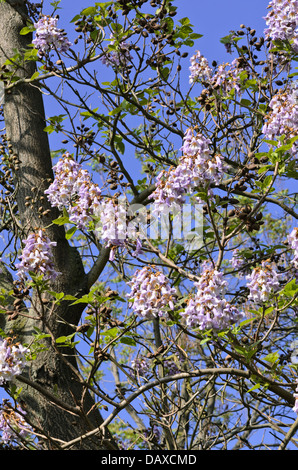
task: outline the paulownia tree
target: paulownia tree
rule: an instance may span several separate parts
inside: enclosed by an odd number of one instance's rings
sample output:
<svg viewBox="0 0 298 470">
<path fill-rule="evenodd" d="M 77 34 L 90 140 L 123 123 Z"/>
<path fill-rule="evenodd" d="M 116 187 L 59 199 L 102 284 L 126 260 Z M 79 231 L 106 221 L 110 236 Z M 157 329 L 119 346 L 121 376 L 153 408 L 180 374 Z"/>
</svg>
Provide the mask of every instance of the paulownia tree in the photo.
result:
<svg viewBox="0 0 298 470">
<path fill-rule="evenodd" d="M 58 25 L 64 3 L 36 4 L 24 0 L 0 2 L 0 76 L 4 88 L 1 175 L 0 384 L 6 395 L 1 406 L 0 427 L 4 449 L 141 449 L 184 450 L 256 448 L 281 448 L 297 445 L 295 420 L 297 289 L 296 279 L 298 241 L 296 200 L 298 95 L 294 67 L 298 49 L 296 0 L 273 0 L 264 21 L 264 35 L 258 38 L 254 29 L 242 25 L 222 39 L 228 54 L 227 64 L 210 63 L 198 47 L 200 35 L 195 33 L 189 19 L 180 14 L 173 0 L 114 0 L 84 7 L 70 22 L 69 32 Z"/>
</svg>

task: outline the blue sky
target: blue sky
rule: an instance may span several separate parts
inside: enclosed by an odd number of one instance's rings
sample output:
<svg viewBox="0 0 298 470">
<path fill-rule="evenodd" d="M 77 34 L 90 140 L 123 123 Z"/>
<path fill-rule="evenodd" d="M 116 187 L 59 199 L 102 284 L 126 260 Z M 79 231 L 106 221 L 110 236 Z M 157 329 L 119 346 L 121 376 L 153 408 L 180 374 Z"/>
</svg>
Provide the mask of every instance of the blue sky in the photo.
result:
<svg viewBox="0 0 298 470">
<path fill-rule="evenodd" d="M 224 1 L 220 0 L 211 0 L 207 1 L 199 0 L 177 0 L 173 3 L 178 7 L 177 19 L 181 15 L 188 17 L 193 25 L 196 32 L 204 35 L 197 42 L 198 47 L 209 61 L 216 60 L 220 62 L 229 60 L 224 47 L 219 41 L 222 37 L 227 35 L 230 31 L 239 29 L 240 24 L 256 29 L 258 35 L 262 34 L 265 26 L 265 21 L 263 18 L 266 14 L 269 1 L 265 0 L 253 0 L 249 1 L 229 0 Z"/>
<path fill-rule="evenodd" d="M 199 39 L 197 44 L 201 51 L 208 59 L 213 60 L 226 61 L 227 57 L 224 46 L 219 43 L 219 39 L 228 34 L 230 30 L 239 28 L 240 24 L 256 29 L 258 35 L 262 34 L 265 27 L 265 20 L 262 18 L 266 15 L 269 0 L 252 0 L 248 1 L 240 0 L 209 0 L 209 2 L 205 0 L 173 0 L 173 5 L 177 6 L 178 10 L 177 19 L 188 16 L 197 33 L 203 34 L 203 38 Z M 92 0 L 87 2 L 84 0 L 62 0 L 60 5 L 63 9 L 59 11 L 61 23 L 63 27 L 67 27 L 68 22 L 82 9 L 92 5 Z M 46 1 L 45 6 L 47 10 L 50 2 Z"/>
</svg>

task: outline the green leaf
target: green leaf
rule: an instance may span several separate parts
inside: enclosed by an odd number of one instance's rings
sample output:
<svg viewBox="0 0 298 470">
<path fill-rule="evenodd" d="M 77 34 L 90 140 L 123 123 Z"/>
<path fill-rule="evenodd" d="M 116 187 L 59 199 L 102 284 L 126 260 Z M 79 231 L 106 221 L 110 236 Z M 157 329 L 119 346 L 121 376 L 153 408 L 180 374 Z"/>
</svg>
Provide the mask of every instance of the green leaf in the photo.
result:
<svg viewBox="0 0 298 470">
<path fill-rule="evenodd" d="M 64 297 L 64 293 L 62 292 L 58 293 L 53 291 L 48 292 L 56 298 L 56 300 L 60 300 Z"/>
<path fill-rule="evenodd" d="M 38 71 L 36 72 L 31 76 L 31 80 L 34 80 L 40 76 L 38 75 L 40 75 Z"/>
<path fill-rule="evenodd" d="M 136 343 L 134 339 L 130 337 L 123 337 L 120 339 L 120 343 L 121 343 L 131 346 L 136 346 Z"/>
<path fill-rule="evenodd" d="M 61 216 L 58 218 L 53 220 L 52 223 L 53 223 L 57 225 L 62 225 L 66 224 L 70 222 L 68 216 Z"/>
<path fill-rule="evenodd" d="M 71 239 L 74 234 L 77 230 L 77 228 L 78 227 L 74 226 L 72 227 L 66 231 L 66 232 L 65 236 L 67 240 Z"/>
<path fill-rule="evenodd" d="M 81 11 L 81 15 L 92 16 L 93 16 L 97 13 L 97 9 L 98 8 L 90 6 L 92 7 L 88 7 Z"/>
<path fill-rule="evenodd" d="M 79 299 L 78 299 L 70 305 L 73 305 L 81 303 L 86 303 L 86 304 L 90 303 L 94 300 L 94 296 L 93 292 L 89 292 L 89 293 L 83 296 Z"/>
<path fill-rule="evenodd" d="M 35 31 L 35 29 L 33 25 L 29 26 L 26 26 L 22 28 L 19 34 L 22 35 L 26 35 L 31 32 L 34 31 Z"/>
<path fill-rule="evenodd" d="M 112 338 L 116 338 L 118 334 L 118 328 L 114 327 L 116 328 L 112 328 L 102 333 L 103 336 L 107 336 Z"/>
<path fill-rule="evenodd" d="M 56 343 L 65 343 L 67 339 L 67 336 L 62 336 L 56 339 Z"/>
<path fill-rule="evenodd" d="M 260 388 L 262 386 L 259 384 L 255 384 L 253 387 L 248 390 L 248 392 L 253 391 Z"/>
<path fill-rule="evenodd" d="M 251 106 L 251 101 L 247 99 L 241 99 L 240 104 L 244 106 Z"/>
<path fill-rule="evenodd" d="M 275 353 L 271 353 L 267 355 L 264 359 L 265 360 L 268 362 L 273 363 L 277 362 L 279 358 L 279 353 L 277 352 L 273 352 Z"/>
</svg>

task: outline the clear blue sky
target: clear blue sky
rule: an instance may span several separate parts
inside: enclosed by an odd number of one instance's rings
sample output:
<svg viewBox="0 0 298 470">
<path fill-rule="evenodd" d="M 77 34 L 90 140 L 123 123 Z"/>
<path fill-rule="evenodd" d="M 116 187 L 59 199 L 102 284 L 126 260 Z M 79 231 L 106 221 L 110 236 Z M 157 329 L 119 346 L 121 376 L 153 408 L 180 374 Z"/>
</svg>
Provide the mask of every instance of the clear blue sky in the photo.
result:
<svg viewBox="0 0 298 470">
<path fill-rule="evenodd" d="M 270 0 L 252 0 L 248 1 L 242 0 L 173 0 L 173 5 L 178 7 L 177 19 L 188 16 L 196 32 L 204 35 L 203 38 L 199 39 L 196 45 L 209 60 L 227 61 L 227 57 L 224 46 L 219 43 L 219 39 L 228 34 L 230 30 L 237 30 L 242 23 L 255 29 L 259 35 L 262 34 L 265 27 L 265 21 L 263 18 L 267 13 L 267 7 Z M 94 4 L 91 0 L 86 2 L 86 0 L 61 0 L 60 6 L 63 8 L 59 11 L 61 20 L 59 24 L 66 28 L 70 20 L 80 11 L 85 8 Z M 46 0 L 44 5 L 48 11 L 50 2 Z"/>
<path fill-rule="evenodd" d="M 178 7 L 178 13 L 176 18 L 180 18 L 181 15 L 189 18 L 194 27 L 195 31 L 204 35 L 196 43 L 201 51 L 209 61 L 216 60 L 220 62 L 228 61 L 228 55 L 226 54 L 224 45 L 219 42 L 220 38 L 229 34 L 230 30 L 235 30 L 239 29 L 241 23 L 256 30 L 258 35 L 262 35 L 265 27 L 265 21 L 263 18 L 267 13 L 267 7 L 270 0 L 252 0 L 248 1 L 242 0 L 211 0 L 207 1 L 199 0 L 177 0 L 172 3 Z"/>
</svg>

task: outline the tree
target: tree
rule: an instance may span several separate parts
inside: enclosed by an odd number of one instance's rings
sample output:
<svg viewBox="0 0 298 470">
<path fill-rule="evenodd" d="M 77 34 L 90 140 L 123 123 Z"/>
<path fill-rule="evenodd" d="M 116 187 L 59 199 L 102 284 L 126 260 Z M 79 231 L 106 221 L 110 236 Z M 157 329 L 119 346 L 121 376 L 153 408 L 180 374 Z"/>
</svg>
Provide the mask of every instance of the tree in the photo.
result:
<svg viewBox="0 0 298 470">
<path fill-rule="evenodd" d="M 297 217 L 295 183 L 297 179 L 297 90 L 292 62 L 297 60 L 297 14 L 293 1 L 271 2 L 263 37 L 257 37 L 254 29 L 243 26 L 221 39 L 232 59 L 226 64 L 210 63 L 196 47 L 201 35 L 194 32 L 189 18 L 180 16 L 173 0 L 114 0 L 86 7 L 73 18 L 69 26 L 79 34 L 71 45 L 66 31 L 59 29 L 59 1 L 47 6 L 21 1 L 7 0 L 0 3 L 2 29 L 0 35 L 1 79 L 4 86 L 2 156 L 0 315 L 0 384 L 7 395 L 1 407 L 2 440 L 7 448 L 41 449 L 134 449 L 187 450 L 255 448 L 284 448 L 297 445 L 295 346 L 297 299 Z M 54 101 L 56 115 L 46 116 L 43 102 Z M 283 10 L 292 21 L 280 17 Z"/>
</svg>

